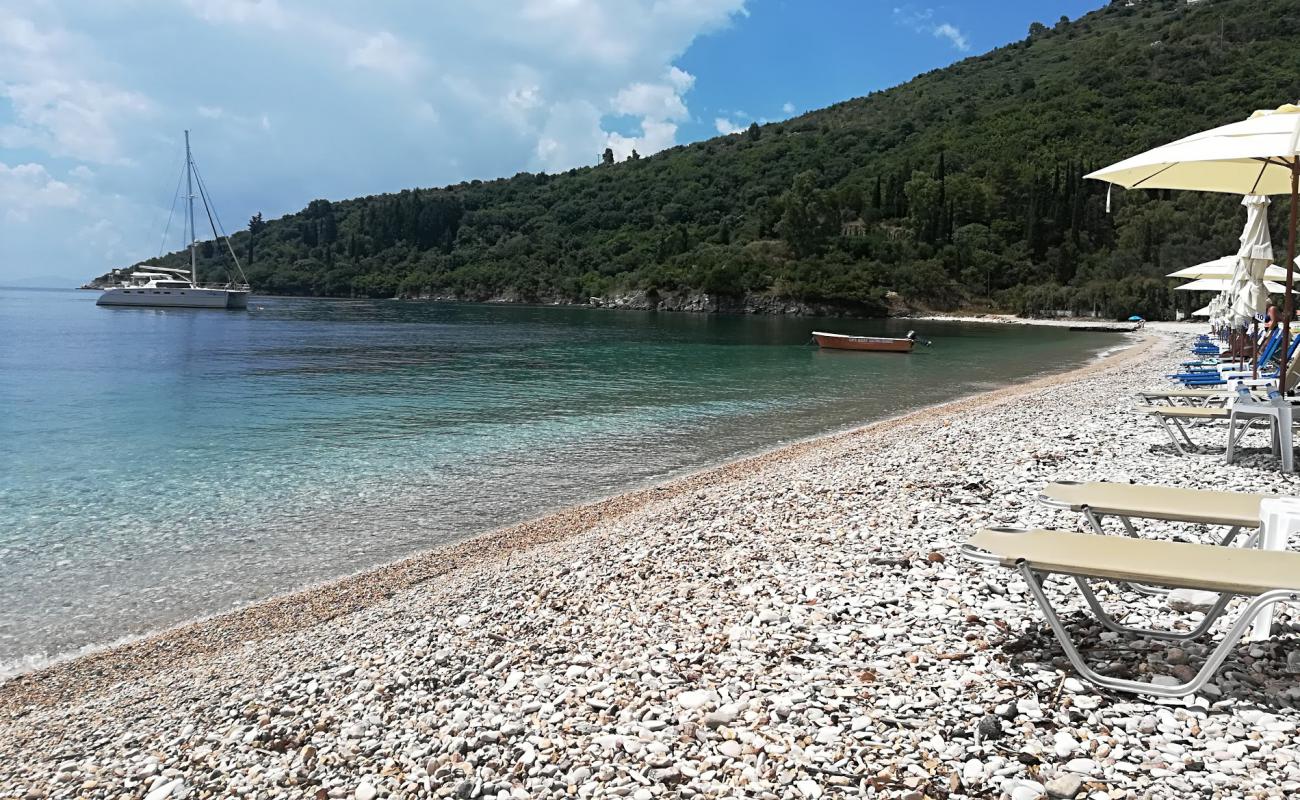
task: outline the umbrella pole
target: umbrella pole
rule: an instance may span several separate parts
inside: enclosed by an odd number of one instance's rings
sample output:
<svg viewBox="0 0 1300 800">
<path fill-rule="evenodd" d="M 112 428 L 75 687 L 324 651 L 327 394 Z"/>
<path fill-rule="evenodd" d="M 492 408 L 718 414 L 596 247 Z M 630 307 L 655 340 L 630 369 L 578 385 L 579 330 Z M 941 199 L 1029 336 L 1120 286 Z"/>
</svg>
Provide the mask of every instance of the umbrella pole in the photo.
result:
<svg viewBox="0 0 1300 800">
<path fill-rule="evenodd" d="M 1297 221 L 1297 204 L 1300 199 L 1300 156 L 1291 161 L 1291 190 L 1290 219 L 1288 243 L 1287 272 L 1283 317 L 1283 333 L 1279 379 L 1279 392 L 1285 394 L 1290 340 L 1290 324 L 1293 311 L 1293 282 L 1296 253 Z"/>
<path fill-rule="evenodd" d="M 1251 345 L 1252 375 L 1252 379 L 1258 379 L 1259 375 L 1258 363 L 1259 347 L 1259 342 L 1258 333 L 1259 323 L 1257 319 L 1252 324 Z"/>
</svg>

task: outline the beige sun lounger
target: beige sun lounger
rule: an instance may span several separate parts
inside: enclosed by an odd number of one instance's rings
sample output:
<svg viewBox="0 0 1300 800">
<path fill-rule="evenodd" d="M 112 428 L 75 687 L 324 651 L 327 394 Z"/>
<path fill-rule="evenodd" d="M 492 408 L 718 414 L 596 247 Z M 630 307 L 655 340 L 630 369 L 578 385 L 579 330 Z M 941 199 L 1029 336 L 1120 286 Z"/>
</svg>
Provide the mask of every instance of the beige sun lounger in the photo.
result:
<svg viewBox="0 0 1300 800">
<path fill-rule="evenodd" d="M 1094 532 L 1100 535 L 1107 535 L 1102 522 L 1109 515 L 1119 519 L 1127 534 L 1136 538 L 1139 534 L 1133 522 L 1134 518 L 1228 527 L 1228 532 L 1217 542 L 1221 546 L 1229 546 L 1244 529 L 1253 531 L 1242 546 L 1251 547 L 1257 537 L 1260 524 L 1260 501 L 1270 495 L 1188 489 L 1174 487 L 1101 482 L 1083 482 L 1061 481 L 1046 485 L 1039 496 L 1040 502 L 1050 507 L 1066 509 L 1082 514 Z M 1149 594 L 1164 594 L 1163 590 L 1130 583 L 1132 590 Z"/>
<path fill-rule="evenodd" d="M 1272 495 L 1248 493 L 1201 490 L 1164 486 L 1118 483 L 1058 481 L 1045 486 L 1039 496 L 1039 501 L 1050 507 L 1065 509 L 1083 514 L 1096 534 L 1106 534 L 1101 521 L 1108 516 L 1119 518 L 1130 536 L 1138 536 L 1131 520 L 1138 518 L 1227 527 L 1231 529 L 1220 545 L 1230 544 L 1242 529 L 1258 529 L 1260 522 L 1260 501 Z"/>
<path fill-rule="evenodd" d="M 1217 546 L 1045 530 L 1002 529 L 979 530 L 961 549 L 963 555 L 976 562 L 1000 565 L 1020 572 L 1072 665 L 1084 679 L 1106 689 L 1166 697 L 1182 697 L 1197 692 L 1210 680 L 1239 641 L 1258 612 L 1280 601 L 1300 601 L 1300 553 Z M 1233 597 L 1252 597 L 1193 679 L 1181 684 L 1169 686 L 1104 676 L 1089 668 L 1044 591 L 1043 582 L 1054 573 L 1073 577 L 1091 610 L 1105 628 L 1118 633 L 1184 642 L 1203 636 L 1223 614 Z M 1186 632 L 1152 630 L 1123 626 L 1102 607 L 1087 580 L 1107 580 L 1215 592 L 1221 596 L 1197 626 Z"/>
<path fill-rule="evenodd" d="M 1203 407 L 1145 405 L 1136 407 L 1138 411 L 1156 419 L 1165 431 L 1178 453 L 1185 456 L 1192 452 L 1200 453 L 1203 449 L 1194 442 L 1188 432 L 1187 423 L 1199 421 L 1211 422 L 1231 420 L 1231 413 L 1228 407 Z"/>
<path fill-rule="evenodd" d="M 1229 421 L 1225 454 L 1228 464 L 1233 462 L 1234 454 L 1245 435 L 1258 422 L 1270 428 L 1273 454 L 1281 459 L 1283 472 L 1294 472 L 1291 426 L 1282 423 L 1268 403 L 1237 402 L 1225 407 L 1196 407 L 1145 405 L 1136 407 L 1139 412 L 1151 416 L 1159 422 L 1180 456 L 1204 451 L 1189 436 L 1187 425 L 1197 422 Z"/>
<path fill-rule="evenodd" d="M 1235 395 L 1235 391 L 1225 391 L 1221 389 L 1182 389 L 1150 390 L 1139 392 L 1138 397 L 1149 405 L 1208 407 L 1224 405 Z"/>
</svg>

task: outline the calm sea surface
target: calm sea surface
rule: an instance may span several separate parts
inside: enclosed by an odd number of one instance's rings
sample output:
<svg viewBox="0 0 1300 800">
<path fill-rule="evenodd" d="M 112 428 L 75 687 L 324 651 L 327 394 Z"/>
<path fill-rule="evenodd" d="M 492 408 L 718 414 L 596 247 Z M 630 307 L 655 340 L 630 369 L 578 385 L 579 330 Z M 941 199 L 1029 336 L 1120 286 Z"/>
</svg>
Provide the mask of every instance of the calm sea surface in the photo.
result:
<svg viewBox="0 0 1300 800">
<path fill-rule="evenodd" d="M 341 575 L 582 500 L 599 497 L 754 451 L 1086 361 L 1119 337 L 1036 327 L 911 323 L 935 344 L 910 356 L 823 352 L 807 345 L 811 329 L 901 335 L 910 323 L 662 314 L 554 308 L 254 298 L 248 312 L 98 308 L 93 292 L 0 289 L 0 673 Z"/>
</svg>

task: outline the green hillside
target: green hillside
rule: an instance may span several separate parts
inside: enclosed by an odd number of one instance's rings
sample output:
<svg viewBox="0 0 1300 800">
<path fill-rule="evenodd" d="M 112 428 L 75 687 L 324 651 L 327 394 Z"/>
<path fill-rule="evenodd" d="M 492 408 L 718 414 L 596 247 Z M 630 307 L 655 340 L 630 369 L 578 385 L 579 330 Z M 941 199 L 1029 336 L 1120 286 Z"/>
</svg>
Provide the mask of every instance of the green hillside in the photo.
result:
<svg viewBox="0 0 1300 800">
<path fill-rule="evenodd" d="M 1130 7 L 1121 1 L 1080 18 L 1033 26 L 1026 40 L 918 77 L 906 84 L 781 122 L 619 163 L 608 163 L 555 175 L 535 174 L 335 202 L 314 200 L 304 209 L 232 237 L 256 291 L 284 294 L 375 297 L 418 296 L 578 303 L 633 293 L 645 304 L 706 293 L 724 308 L 751 303 L 823 304 L 864 315 L 885 313 L 887 291 L 928 308 L 994 307 L 1026 313 L 1052 308 L 1168 317 L 1175 302 L 1164 272 L 1232 251 L 1244 217 L 1236 197 L 1115 191 L 1111 215 L 1105 213 L 1105 186 L 1079 177 L 1091 169 L 1183 135 L 1300 98 L 1300 5 L 1280 0 L 1149 0 Z M 219 252 L 205 246 L 204 274 L 220 274 Z M 1285 202 L 1273 205 L 1278 236 Z"/>
</svg>

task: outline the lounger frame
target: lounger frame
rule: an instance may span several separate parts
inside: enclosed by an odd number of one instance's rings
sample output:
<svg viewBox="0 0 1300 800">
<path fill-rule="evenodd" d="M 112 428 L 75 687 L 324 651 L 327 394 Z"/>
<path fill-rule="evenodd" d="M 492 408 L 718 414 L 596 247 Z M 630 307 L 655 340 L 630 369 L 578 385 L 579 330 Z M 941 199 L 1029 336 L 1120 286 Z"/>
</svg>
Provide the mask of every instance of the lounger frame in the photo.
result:
<svg viewBox="0 0 1300 800">
<path fill-rule="evenodd" d="M 1178 699 L 1196 693 L 1210 681 L 1247 631 L 1258 612 L 1278 602 L 1300 602 L 1300 593 L 1287 589 L 1277 589 L 1254 595 L 1226 631 L 1201 668 L 1191 680 L 1175 685 L 1163 685 L 1102 675 L 1090 667 L 1059 617 L 1054 606 L 1044 590 L 1046 579 L 1054 573 L 1036 569 L 1021 558 L 1014 567 L 1026 581 L 1031 593 L 1071 664 L 1084 679 L 1102 688 L 1118 691 Z M 1084 576 L 1072 575 L 1088 606 L 1104 627 L 1116 633 L 1175 641 L 1190 641 L 1205 635 L 1224 614 L 1233 598 L 1251 596 L 1221 591 L 1219 599 L 1206 613 L 1200 624 L 1187 632 L 1155 630 L 1124 626 L 1104 610 Z M 997 566 L 1005 566 L 999 557 L 965 542 L 959 552 L 970 561 Z M 1026 532 L 1022 529 L 1004 527 L 991 529 L 1001 532 Z"/>
</svg>

